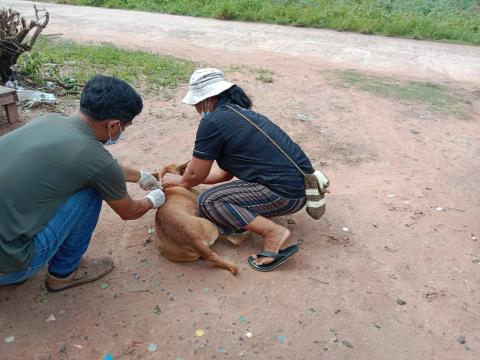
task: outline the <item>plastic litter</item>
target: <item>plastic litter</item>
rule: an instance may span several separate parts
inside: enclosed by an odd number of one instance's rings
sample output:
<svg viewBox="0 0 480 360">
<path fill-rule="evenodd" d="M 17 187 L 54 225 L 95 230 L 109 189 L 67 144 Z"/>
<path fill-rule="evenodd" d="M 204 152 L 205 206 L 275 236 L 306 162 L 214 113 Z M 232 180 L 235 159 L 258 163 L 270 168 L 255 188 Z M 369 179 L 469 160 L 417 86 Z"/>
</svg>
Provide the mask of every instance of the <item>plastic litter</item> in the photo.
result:
<svg viewBox="0 0 480 360">
<path fill-rule="evenodd" d="M 54 315 L 55 314 L 50 314 L 50 315 L 46 320 L 46 322 L 55 321 L 56 321 L 56 319 Z"/>
<path fill-rule="evenodd" d="M 154 352 L 158 349 L 158 345 L 155 343 L 150 343 L 147 347 L 148 351 L 153 352 Z"/>
<path fill-rule="evenodd" d="M 313 115 L 309 114 L 302 113 L 298 113 L 297 116 L 297 118 L 303 121 L 306 121 L 307 122 L 312 120 L 313 119 Z"/>
<path fill-rule="evenodd" d="M 83 346 L 78 344 L 74 344 L 73 346 L 78 349 L 82 349 L 83 347 Z"/>
<path fill-rule="evenodd" d="M 246 335 L 247 338 L 251 338 L 252 337 L 252 333 L 251 332 L 247 332 Z"/>
<path fill-rule="evenodd" d="M 154 227 L 150 227 L 150 225 L 147 230 L 148 234 L 153 234 L 155 232 L 155 228 Z"/>
<path fill-rule="evenodd" d="M 205 331 L 202 329 L 197 329 L 195 332 L 195 336 L 200 337 L 204 336 L 205 335 Z"/>
<path fill-rule="evenodd" d="M 387 196 L 388 198 L 392 198 L 395 197 L 395 194 L 388 194 Z"/>
<path fill-rule="evenodd" d="M 284 344 L 286 341 L 286 336 L 282 335 L 278 335 L 277 338 L 280 343 Z"/>
<path fill-rule="evenodd" d="M 240 322 L 242 323 L 246 322 L 246 317 L 244 316 L 240 316 L 239 319 Z"/>
<path fill-rule="evenodd" d="M 436 210 L 439 211 L 443 211 L 443 208 L 441 207 L 437 207 Z"/>
<path fill-rule="evenodd" d="M 29 107 L 29 108 L 39 104 L 55 104 L 57 101 L 56 95 L 39 91 L 19 89 L 17 87 L 17 94 L 20 104 Z"/>
<path fill-rule="evenodd" d="M 14 341 L 15 340 L 15 336 L 8 336 L 4 338 L 4 342 L 6 343 L 10 343 Z"/>
<path fill-rule="evenodd" d="M 105 355 L 103 360 L 114 360 L 113 356 L 111 354 L 107 354 Z"/>
<path fill-rule="evenodd" d="M 100 286 L 100 288 L 105 289 L 109 287 L 109 284 L 107 283 L 101 283 Z"/>
<path fill-rule="evenodd" d="M 349 228 L 347 227 L 343 227 L 342 230 L 346 232 L 350 231 L 349 230 Z"/>
</svg>

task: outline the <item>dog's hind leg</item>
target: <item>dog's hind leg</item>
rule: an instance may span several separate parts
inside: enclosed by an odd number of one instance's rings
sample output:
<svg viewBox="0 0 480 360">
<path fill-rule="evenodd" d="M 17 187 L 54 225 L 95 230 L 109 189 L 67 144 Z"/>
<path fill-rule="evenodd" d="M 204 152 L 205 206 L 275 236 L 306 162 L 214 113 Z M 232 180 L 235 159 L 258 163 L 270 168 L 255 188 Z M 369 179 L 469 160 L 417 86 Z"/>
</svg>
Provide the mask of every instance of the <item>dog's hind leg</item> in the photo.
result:
<svg viewBox="0 0 480 360">
<path fill-rule="evenodd" d="M 210 263 L 215 266 L 230 271 L 234 275 L 238 275 L 238 268 L 234 264 L 229 262 L 222 258 L 208 247 L 207 245 L 202 242 L 201 244 L 196 244 L 195 249 L 199 253 L 202 258 Z"/>
<path fill-rule="evenodd" d="M 238 273 L 238 268 L 234 264 L 227 261 L 222 258 L 208 247 L 212 245 L 218 237 L 218 231 L 215 225 L 214 225 L 209 221 L 205 219 L 201 219 L 202 226 L 204 231 L 202 231 L 203 239 L 200 241 L 196 241 L 189 245 L 196 252 L 205 260 L 209 262 L 215 266 L 229 271 L 236 276 Z"/>
</svg>

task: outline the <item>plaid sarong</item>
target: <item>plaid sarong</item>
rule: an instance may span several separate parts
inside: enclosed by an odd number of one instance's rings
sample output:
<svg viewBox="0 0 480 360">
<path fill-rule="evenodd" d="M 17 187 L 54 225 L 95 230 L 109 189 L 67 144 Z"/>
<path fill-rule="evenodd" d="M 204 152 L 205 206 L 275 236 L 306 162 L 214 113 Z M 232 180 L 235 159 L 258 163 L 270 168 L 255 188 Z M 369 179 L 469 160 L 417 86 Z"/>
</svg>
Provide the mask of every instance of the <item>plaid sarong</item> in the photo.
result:
<svg viewBox="0 0 480 360">
<path fill-rule="evenodd" d="M 244 227 L 252 221 L 259 215 L 263 216 L 267 218 L 294 213 L 302 209 L 305 204 L 305 197 L 294 199 L 285 198 L 277 194 L 260 184 L 247 182 L 240 180 L 235 180 L 215 186 L 205 191 L 198 198 L 198 206 L 200 216 L 210 220 L 217 225 L 220 234 L 227 235 L 238 232 L 242 232 Z"/>
</svg>

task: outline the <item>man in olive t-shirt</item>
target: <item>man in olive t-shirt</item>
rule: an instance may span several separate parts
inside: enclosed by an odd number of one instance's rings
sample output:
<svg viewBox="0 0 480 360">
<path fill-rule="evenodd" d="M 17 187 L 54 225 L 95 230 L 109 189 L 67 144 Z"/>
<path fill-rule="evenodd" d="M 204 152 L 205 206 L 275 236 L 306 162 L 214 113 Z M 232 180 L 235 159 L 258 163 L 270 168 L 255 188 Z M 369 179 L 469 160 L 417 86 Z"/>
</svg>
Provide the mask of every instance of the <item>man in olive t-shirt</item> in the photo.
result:
<svg viewBox="0 0 480 360">
<path fill-rule="evenodd" d="M 92 234 L 97 222 L 103 199 L 123 219 L 137 219 L 153 208 L 157 208 L 164 203 L 164 195 L 159 183 L 151 174 L 121 166 L 102 145 L 114 143 L 142 109 L 142 100 L 131 86 L 115 77 L 96 76 L 87 83 L 81 96 L 79 116 L 69 117 L 59 114 L 51 114 L 39 117 L 23 127 L 0 138 L 0 153 L 2 157 L 0 164 L 0 285 L 19 283 L 36 274 L 48 262 L 47 288 L 54 291 L 60 290 L 98 279 L 114 268 L 111 258 L 93 259 L 81 258 L 87 249 Z M 134 200 L 127 194 L 126 181 L 139 182 L 142 189 L 151 190 L 144 199 Z"/>
</svg>

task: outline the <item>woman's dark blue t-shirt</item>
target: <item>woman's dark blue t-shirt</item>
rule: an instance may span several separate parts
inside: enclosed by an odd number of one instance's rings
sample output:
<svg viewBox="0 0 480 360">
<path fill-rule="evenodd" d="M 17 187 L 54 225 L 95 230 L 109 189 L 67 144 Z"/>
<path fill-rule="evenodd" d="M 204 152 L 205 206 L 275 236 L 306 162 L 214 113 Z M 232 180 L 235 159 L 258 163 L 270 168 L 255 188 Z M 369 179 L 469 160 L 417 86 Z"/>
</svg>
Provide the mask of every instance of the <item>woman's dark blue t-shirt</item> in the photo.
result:
<svg viewBox="0 0 480 360">
<path fill-rule="evenodd" d="M 304 183 L 303 177 L 298 170 L 258 129 L 224 105 L 229 105 L 236 108 L 268 134 L 296 163 L 305 172 L 311 175 L 314 171 L 309 160 L 299 145 L 292 141 L 286 133 L 266 117 L 253 111 L 241 108 L 220 100 L 216 105 L 216 109 L 201 120 L 197 132 L 193 157 L 208 160 L 215 160 L 221 168 L 237 178 L 249 182 L 262 184 L 274 192 L 284 197 L 297 199 L 305 196 Z"/>
</svg>

